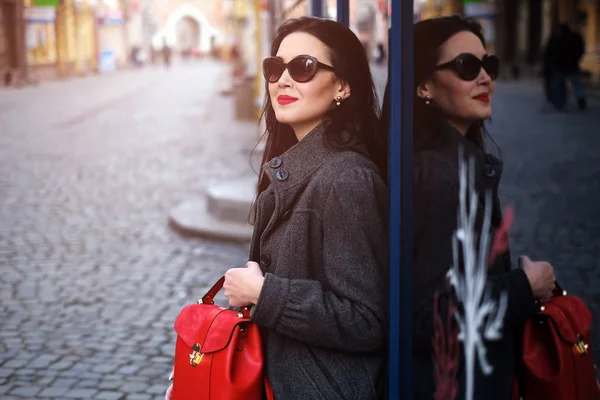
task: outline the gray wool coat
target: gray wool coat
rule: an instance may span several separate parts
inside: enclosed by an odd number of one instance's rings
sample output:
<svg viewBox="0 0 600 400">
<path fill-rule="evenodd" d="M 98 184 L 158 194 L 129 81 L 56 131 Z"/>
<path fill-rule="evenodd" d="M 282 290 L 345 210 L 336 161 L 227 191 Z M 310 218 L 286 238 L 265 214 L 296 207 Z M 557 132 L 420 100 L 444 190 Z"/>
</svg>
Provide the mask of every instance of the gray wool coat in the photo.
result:
<svg viewBox="0 0 600 400">
<path fill-rule="evenodd" d="M 265 347 L 266 370 L 276 399 L 368 400 L 382 398 L 386 355 L 387 309 L 387 273 L 388 241 L 387 237 L 388 193 L 375 165 L 369 158 L 357 151 L 329 149 L 324 142 L 325 128 L 321 124 L 284 154 L 265 164 L 263 169 L 272 184 L 258 197 L 255 227 L 249 260 L 259 262 L 265 276 L 264 284 L 251 318 L 262 328 Z"/>
</svg>

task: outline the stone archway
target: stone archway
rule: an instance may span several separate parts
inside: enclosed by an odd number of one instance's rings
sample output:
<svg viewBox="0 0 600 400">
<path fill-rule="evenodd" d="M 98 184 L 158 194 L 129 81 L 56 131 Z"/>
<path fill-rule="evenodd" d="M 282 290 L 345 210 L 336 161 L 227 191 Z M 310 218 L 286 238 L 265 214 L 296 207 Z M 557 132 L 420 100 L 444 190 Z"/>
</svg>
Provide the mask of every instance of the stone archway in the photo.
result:
<svg viewBox="0 0 600 400">
<path fill-rule="evenodd" d="M 191 17 L 187 16 L 179 20 L 176 27 L 177 33 L 177 38 L 176 49 L 179 51 L 185 51 L 199 49 L 202 32 L 201 32 L 199 23 Z"/>
<path fill-rule="evenodd" d="M 195 37 L 194 41 L 197 45 L 197 49 L 204 53 L 209 52 L 212 45 L 218 45 L 222 43 L 224 36 L 222 32 L 211 25 L 205 15 L 197 8 L 189 4 L 183 4 L 170 13 L 163 28 L 156 33 L 153 38 L 153 47 L 160 49 L 165 41 L 172 48 L 178 48 L 178 28 L 182 22 L 198 29 L 191 29 Z"/>
</svg>

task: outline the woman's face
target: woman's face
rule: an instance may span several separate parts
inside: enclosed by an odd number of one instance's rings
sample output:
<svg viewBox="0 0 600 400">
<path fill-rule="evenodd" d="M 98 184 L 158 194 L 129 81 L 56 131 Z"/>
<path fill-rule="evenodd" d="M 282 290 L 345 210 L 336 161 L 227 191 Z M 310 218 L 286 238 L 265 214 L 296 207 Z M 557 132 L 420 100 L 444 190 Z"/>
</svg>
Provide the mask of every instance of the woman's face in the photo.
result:
<svg viewBox="0 0 600 400">
<path fill-rule="evenodd" d="M 441 69 L 434 72 L 432 78 L 419 86 L 417 95 L 422 99 L 430 98 L 442 111 L 456 128 L 464 134 L 470 125 L 474 122 L 489 119 L 492 112 L 491 103 L 494 86 L 494 82 L 482 67 L 478 75 L 473 81 L 467 81 L 460 78 L 453 69 Z M 453 60 L 462 53 L 471 53 L 481 60 L 487 53 L 480 39 L 471 32 L 463 31 L 454 35 L 444 43 L 440 49 L 440 58 L 437 65 L 441 65 Z"/>
<path fill-rule="evenodd" d="M 302 83 L 294 81 L 291 77 L 287 68 L 277 82 L 268 84 L 269 95 L 277 120 L 292 127 L 299 141 L 315 127 L 322 122 L 328 110 L 335 106 L 336 97 L 340 96 L 344 99 L 350 95 L 349 87 L 331 71 L 319 67 L 316 74 L 310 81 Z M 283 39 L 276 56 L 286 63 L 300 55 L 309 55 L 314 57 L 321 63 L 332 66 L 331 59 L 327 48 L 323 42 L 308 33 L 297 32 L 289 35 Z"/>
</svg>

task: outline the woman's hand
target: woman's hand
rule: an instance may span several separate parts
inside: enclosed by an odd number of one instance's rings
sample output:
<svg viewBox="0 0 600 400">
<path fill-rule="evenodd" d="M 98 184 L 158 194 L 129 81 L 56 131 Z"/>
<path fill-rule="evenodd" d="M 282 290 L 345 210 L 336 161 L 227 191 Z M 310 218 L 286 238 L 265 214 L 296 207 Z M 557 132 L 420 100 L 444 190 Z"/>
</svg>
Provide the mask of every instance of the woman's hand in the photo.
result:
<svg viewBox="0 0 600 400">
<path fill-rule="evenodd" d="M 172 382 L 171 384 L 167 389 L 165 395 L 165 400 L 171 400 L 173 387 L 173 386 Z M 169 379 L 167 380 L 171 381 L 173 380 L 174 372 L 174 366 L 169 376 Z"/>
<path fill-rule="evenodd" d="M 520 256 L 521 266 L 526 274 L 532 289 L 535 298 L 542 300 L 547 300 L 552 297 L 552 293 L 555 287 L 555 283 L 556 279 L 554 274 L 552 265 L 543 261 L 532 261 L 528 256 Z"/>
<path fill-rule="evenodd" d="M 258 263 L 250 261 L 246 264 L 246 268 L 235 268 L 228 270 L 225 274 L 225 279 L 223 287 L 225 296 L 227 297 L 231 306 L 238 307 L 248 306 L 257 303 L 264 281 L 262 272 Z"/>
</svg>

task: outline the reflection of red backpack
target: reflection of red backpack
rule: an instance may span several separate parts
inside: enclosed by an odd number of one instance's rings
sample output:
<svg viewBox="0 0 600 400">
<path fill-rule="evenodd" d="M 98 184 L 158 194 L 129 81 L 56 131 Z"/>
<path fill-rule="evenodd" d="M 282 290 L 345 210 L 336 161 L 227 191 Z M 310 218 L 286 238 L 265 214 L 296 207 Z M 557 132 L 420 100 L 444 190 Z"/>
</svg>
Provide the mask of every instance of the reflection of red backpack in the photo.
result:
<svg viewBox="0 0 600 400">
<path fill-rule="evenodd" d="M 523 340 L 523 358 L 524 370 L 519 383 L 520 396 L 525 400 L 597 400 L 600 395 L 596 379 L 590 336 L 592 317 L 590 310 L 578 297 L 568 295 L 557 285 L 556 295 L 550 301 L 542 303 L 538 314 L 526 322 Z"/>
<path fill-rule="evenodd" d="M 175 352 L 172 400 L 261 400 L 264 389 L 269 399 L 273 399 L 268 381 L 263 375 L 263 357 L 261 340 L 258 326 L 250 322 L 249 309 L 244 308 L 239 312 L 214 305 L 213 298 L 223 286 L 224 278 L 221 278 L 197 304 L 188 305 L 181 312 L 175 322 L 175 329 L 178 335 Z"/>
</svg>

